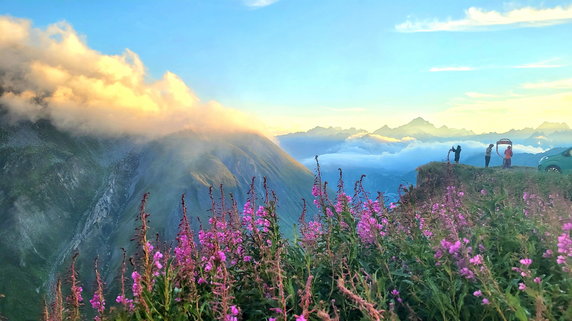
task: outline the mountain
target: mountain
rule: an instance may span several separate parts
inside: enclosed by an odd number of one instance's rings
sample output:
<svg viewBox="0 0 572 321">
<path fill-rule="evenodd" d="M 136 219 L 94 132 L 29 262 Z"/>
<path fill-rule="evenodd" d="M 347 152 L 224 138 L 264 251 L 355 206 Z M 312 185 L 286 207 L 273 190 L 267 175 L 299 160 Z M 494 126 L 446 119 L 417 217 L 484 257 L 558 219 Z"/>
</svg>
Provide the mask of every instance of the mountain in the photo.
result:
<svg viewBox="0 0 572 321">
<path fill-rule="evenodd" d="M 460 137 L 474 135 L 474 132 L 463 129 L 455 129 L 444 126 L 438 128 L 431 123 L 420 117 L 418 117 L 404 125 L 395 128 L 391 128 L 386 125 L 373 132 L 375 134 L 387 137 L 398 138 L 398 139 L 406 137 L 413 137 L 420 140 L 424 140 L 436 138 Z"/>
<path fill-rule="evenodd" d="M 47 121 L 10 123 L 0 116 L 0 245 L 0 292 L 7 297 L 0 299 L 0 314 L 12 320 L 34 320 L 39 316 L 42 298 L 61 272 L 65 272 L 71 255 L 76 251 L 80 253 L 78 265 L 80 275 L 93 278 L 92 262 L 98 255 L 104 278 L 109 284 L 116 277 L 122 256 L 121 247 L 129 248 L 134 231 L 137 208 L 144 192 L 150 192 L 148 207 L 153 228 L 152 234 L 159 233 L 162 239 L 170 243 L 174 238 L 180 218 L 180 196 L 186 194 L 190 215 L 201 218 L 204 225 L 211 205 L 208 192 L 208 187 L 223 184 L 226 194 L 232 193 L 240 204 L 244 202 L 253 176 L 257 177 L 256 188 L 262 194 L 262 177 L 268 177 L 269 188 L 277 193 L 281 225 L 287 235 L 301 211 L 301 198 L 311 199 L 309 191 L 313 178 L 312 174 L 264 136 L 248 133 L 209 135 L 189 131 L 181 132 L 149 142 L 142 142 L 127 138 L 107 138 L 73 135 L 58 130 Z M 93 283 L 85 281 L 84 288 L 88 291 Z"/>
<path fill-rule="evenodd" d="M 281 147 L 285 149 L 291 155 L 298 160 L 306 158 L 310 158 L 320 154 L 324 154 L 334 150 L 348 138 L 355 135 L 368 133 L 367 131 L 354 128 L 346 129 L 342 129 L 338 127 L 319 127 L 319 126 L 304 132 L 299 132 L 282 135 L 276 137 Z"/>
</svg>

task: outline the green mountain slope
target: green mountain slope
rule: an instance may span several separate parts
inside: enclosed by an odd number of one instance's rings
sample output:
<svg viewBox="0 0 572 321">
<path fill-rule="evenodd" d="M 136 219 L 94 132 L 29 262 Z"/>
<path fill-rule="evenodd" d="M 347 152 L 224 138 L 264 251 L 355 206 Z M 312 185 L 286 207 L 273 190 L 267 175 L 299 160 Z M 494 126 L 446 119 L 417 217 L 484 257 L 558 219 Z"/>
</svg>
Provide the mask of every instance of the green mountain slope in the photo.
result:
<svg viewBox="0 0 572 321">
<path fill-rule="evenodd" d="M 256 183 L 259 193 L 262 189 L 262 177 L 267 177 L 271 189 L 275 191 L 280 201 L 280 219 L 285 230 L 292 227 L 301 211 L 301 198 L 310 198 L 309 191 L 313 178 L 309 172 L 266 138 L 255 134 L 239 133 L 232 135 L 206 135 L 190 132 L 183 132 L 151 142 L 142 143 L 127 139 L 80 137 L 61 132 L 47 122 L 10 124 L 3 119 L 0 128 L 0 253 L 0 293 L 7 295 L 0 302 L 0 314 L 12 320 L 34 320 L 39 315 L 42 297 L 61 273 L 65 271 L 71 255 L 76 251 L 80 252 L 79 271 L 88 280 L 92 277 L 92 261 L 99 256 L 105 281 L 110 282 L 116 277 L 122 254 L 120 248 L 129 248 L 134 231 L 136 213 L 142 194 L 151 192 L 148 208 L 155 231 L 167 242 L 174 238 L 180 217 L 179 204 L 181 194 L 186 193 L 190 215 L 200 217 L 205 223 L 210 205 L 208 187 L 223 184 L 226 192 L 235 195 L 239 203 L 244 201 L 253 176 L 257 177 Z M 89 288 L 92 284 L 88 281 L 83 287 Z"/>
</svg>

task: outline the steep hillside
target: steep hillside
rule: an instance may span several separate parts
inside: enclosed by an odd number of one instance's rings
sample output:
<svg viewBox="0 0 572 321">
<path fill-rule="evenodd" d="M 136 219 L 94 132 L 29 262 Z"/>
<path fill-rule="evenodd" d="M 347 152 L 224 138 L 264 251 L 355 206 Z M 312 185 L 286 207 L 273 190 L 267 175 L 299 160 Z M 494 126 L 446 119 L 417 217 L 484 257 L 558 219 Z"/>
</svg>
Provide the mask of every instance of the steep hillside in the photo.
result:
<svg viewBox="0 0 572 321">
<path fill-rule="evenodd" d="M 99 255 L 105 280 L 109 282 L 115 278 L 121 257 L 121 248 L 130 246 L 135 224 L 134 220 L 141 197 L 146 191 L 151 193 L 148 207 L 155 232 L 160 233 L 165 241 L 173 240 L 180 217 L 179 204 L 181 194 L 186 194 L 191 216 L 206 220 L 210 206 L 208 187 L 223 184 L 226 193 L 234 193 L 240 205 L 245 199 L 252 177 L 257 176 L 256 187 L 262 191 L 262 177 L 267 177 L 271 189 L 275 191 L 280 201 L 279 216 L 284 229 L 287 234 L 301 211 L 301 198 L 311 198 L 309 191 L 313 178 L 309 171 L 292 159 L 268 139 L 254 134 L 238 133 L 231 135 L 207 135 L 184 131 L 152 142 L 143 143 L 124 138 L 120 139 L 79 137 L 59 131 L 47 122 L 10 124 L 4 121 L 0 127 L 0 247 L 0 293 L 7 295 L 0 302 L 0 314 L 12 320 L 34 319 L 39 313 L 39 303 L 47 288 L 52 285 L 59 273 L 65 270 L 72 252 L 80 251 L 79 271 L 84 275 L 92 275 L 92 261 Z M 86 282 L 85 287 L 91 287 L 91 282 Z"/>
</svg>

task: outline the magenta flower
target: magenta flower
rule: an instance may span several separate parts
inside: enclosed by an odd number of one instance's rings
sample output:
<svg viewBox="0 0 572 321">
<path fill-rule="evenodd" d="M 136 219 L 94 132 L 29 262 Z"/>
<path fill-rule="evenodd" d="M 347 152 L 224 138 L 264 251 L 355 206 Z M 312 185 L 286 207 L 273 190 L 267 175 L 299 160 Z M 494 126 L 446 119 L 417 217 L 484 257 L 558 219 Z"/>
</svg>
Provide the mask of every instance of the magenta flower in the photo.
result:
<svg viewBox="0 0 572 321">
<path fill-rule="evenodd" d="M 483 263 L 483 259 L 482 255 L 479 254 L 469 259 L 469 262 L 474 265 L 482 265 Z"/>
<path fill-rule="evenodd" d="M 518 289 L 522 291 L 526 290 L 527 286 L 523 283 L 519 283 L 518 288 Z"/>
<path fill-rule="evenodd" d="M 296 319 L 294 320 L 299 321 L 307 321 L 307 319 L 303 316 L 305 315 L 296 316 L 295 314 Z"/>
<path fill-rule="evenodd" d="M 131 275 L 133 282 L 132 290 L 134 298 L 135 297 L 139 297 L 141 294 L 142 289 L 141 282 L 141 275 L 136 271 L 134 271 Z"/>
<path fill-rule="evenodd" d="M 105 309 L 105 302 L 104 298 L 100 296 L 98 292 L 95 292 L 92 299 L 89 301 L 93 309 L 97 310 L 99 313 L 103 313 Z"/>
<path fill-rule="evenodd" d="M 533 280 L 535 283 L 540 284 L 542 281 L 543 280 L 539 277 L 535 277 Z"/>
<path fill-rule="evenodd" d="M 490 302 L 487 298 L 483 298 L 482 300 L 482 304 L 485 305 L 491 304 L 490 303 Z"/>
<path fill-rule="evenodd" d="M 481 290 L 476 290 L 478 291 L 473 292 L 473 294 L 475 297 L 479 297 L 483 295 L 482 294 Z"/>
<path fill-rule="evenodd" d="M 526 259 L 521 259 L 519 262 L 523 265 L 528 266 L 532 264 L 532 259 L 528 258 L 524 258 Z"/>
<path fill-rule="evenodd" d="M 163 257 L 163 254 L 161 252 L 157 251 L 154 255 L 153 259 L 154 265 L 155 265 L 158 270 L 159 268 L 159 270 L 163 268 L 163 266 L 160 262 L 160 261 Z"/>
<path fill-rule="evenodd" d="M 556 264 L 565 264 L 566 262 L 566 257 L 565 257 L 561 255 L 560 254 L 557 258 L 556 262 L 558 263 Z"/>
<path fill-rule="evenodd" d="M 399 292 L 397 289 L 393 289 L 391 292 L 391 294 L 395 296 L 399 296 L 400 293 Z"/>
</svg>

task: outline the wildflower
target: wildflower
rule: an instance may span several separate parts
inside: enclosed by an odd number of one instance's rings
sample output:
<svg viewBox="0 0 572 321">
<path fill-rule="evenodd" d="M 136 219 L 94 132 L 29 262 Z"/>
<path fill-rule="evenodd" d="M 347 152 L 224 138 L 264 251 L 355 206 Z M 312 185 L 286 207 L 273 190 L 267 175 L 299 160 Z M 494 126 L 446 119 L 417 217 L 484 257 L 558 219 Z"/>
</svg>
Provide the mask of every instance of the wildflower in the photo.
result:
<svg viewBox="0 0 572 321">
<path fill-rule="evenodd" d="M 485 305 L 491 304 L 490 303 L 490 302 L 487 298 L 483 298 L 482 300 L 482 304 Z"/>
<path fill-rule="evenodd" d="M 397 206 L 395 203 L 391 202 L 390 205 L 390 209 L 394 209 L 398 207 Z"/>
<path fill-rule="evenodd" d="M 519 283 L 518 288 L 518 289 L 522 291 L 526 290 L 527 287 L 526 286 L 524 283 Z"/>
<path fill-rule="evenodd" d="M 100 296 L 98 292 L 96 292 L 95 294 L 94 292 L 93 298 L 89 300 L 90 303 L 93 309 L 94 309 L 101 313 L 104 311 L 105 307 L 105 302 L 104 298 Z"/>
<path fill-rule="evenodd" d="M 481 290 L 476 290 L 478 291 L 473 292 L 473 294 L 475 297 L 479 297 L 483 295 L 482 294 Z"/>
<path fill-rule="evenodd" d="M 133 311 L 134 309 L 134 305 L 133 300 L 129 299 L 128 299 L 124 296 L 118 295 L 115 301 L 118 303 L 122 304 L 125 307 L 129 309 L 129 311 Z"/>
<path fill-rule="evenodd" d="M 160 261 L 163 257 L 163 254 L 160 252 L 158 251 L 154 254 L 153 261 L 157 269 L 159 270 L 163 268 L 163 266 L 160 262 Z"/>
<path fill-rule="evenodd" d="M 237 315 L 239 314 L 239 310 L 236 305 L 233 305 L 230 307 L 232 315 Z"/>
<path fill-rule="evenodd" d="M 528 266 L 532 264 L 532 259 L 526 258 L 525 259 L 521 259 L 519 262 L 523 265 Z"/>
<path fill-rule="evenodd" d="M 278 319 L 276 318 L 271 317 L 267 320 L 270 321 L 275 321 Z"/>
<path fill-rule="evenodd" d="M 226 260 L 226 256 L 224 252 L 219 250 L 216 254 L 217 254 L 217 259 L 221 261 L 221 262 L 225 262 Z"/>
<path fill-rule="evenodd" d="M 483 263 L 483 259 L 482 255 L 479 254 L 469 259 L 469 262 L 474 265 L 482 265 Z"/>
<path fill-rule="evenodd" d="M 547 258 L 552 257 L 553 253 L 553 251 L 549 249 L 547 249 L 543 254 L 542 256 L 545 258 Z"/>
<path fill-rule="evenodd" d="M 391 292 L 391 294 L 395 296 L 399 296 L 400 293 L 399 292 L 397 289 L 393 289 Z"/>
<path fill-rule="evenodd" d="M 134 297 L 139 297 L 141 294 L 142 287 L 140 281 L 141 283 L 141 275 L 136 271 L 134 271 L 131 276 L 133 280 L 132 292 Z"/>
<path fill-rule="evenodd" d="M 484 196 L 486 196 L 488 194 L 487 190 L 483 189 L 481 189 L 480 194 Z"/>
<path fill-rule="evenodd" d="M 565 223 L 563 226 L 563 231 L 567 232 L 571 230 L 572 230 L 572 222 L 568 222 L 570 223 Z"/>
<path fill-rule="evenodd" d="M 247 255 L 248 256 L 244 256 L 243 261 L 246 262 L 250 262 L 252 259 L 252 257 Z"/>
<path fill-rule="evenodd" d="M 564 256 L 560 255 L 557 258 L 556 262 L 558 263 L 556 264 L 565 264 L 566 262 L 566 258 Z"/>
<path fill-rule="evenodd" d="M 303 314 L 299 316 L 295 315 L 296 318 L 295 321 L 307 321 L 307 320 L 304 316 Z"/>
<path fill-rule="evenodd" d="M 535 277 L 533 280 L 535 283 L 540 284 L 542 280 L 540 277 Z"/>
</svg>

